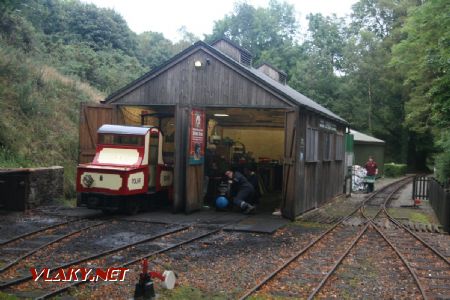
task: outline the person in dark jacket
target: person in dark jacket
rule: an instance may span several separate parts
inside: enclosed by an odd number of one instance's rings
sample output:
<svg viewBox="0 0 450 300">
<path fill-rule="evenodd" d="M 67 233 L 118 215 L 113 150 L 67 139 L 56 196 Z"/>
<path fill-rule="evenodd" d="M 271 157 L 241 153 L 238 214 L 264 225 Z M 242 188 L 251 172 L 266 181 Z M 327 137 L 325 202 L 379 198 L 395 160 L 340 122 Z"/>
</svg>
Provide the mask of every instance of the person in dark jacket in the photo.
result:
<svg viewBox="0 0 450 300">
<path fill-rule="evenodd" d="M 259 199 L 261 195 L 259 187 L 259 182 L 258 177 L 254 170 L 253 170 L 249 168 L 244 168 L 244 173 L 247 179 L 252 185 L 254 189 L 254 193 L 253 198 L 250 202 L 250 204 L 254 205 L 255 204 L 259 204 Z"/>
<path fill-rule="evenodd" d="M 231 194 L 233 197 L 233 204 L 241 208 L 245 214 L 249 214 L 255 210 L 255 206 L 252 205 L 248 202 L 252 201 L 254 194 L 254 188 L 252 184 L 246 179 L 246 177 L 239 172 L 230 170 L 225 172 L 225 174 L 229 180 L 229 182 L 231 185 Z"/>
</svg>

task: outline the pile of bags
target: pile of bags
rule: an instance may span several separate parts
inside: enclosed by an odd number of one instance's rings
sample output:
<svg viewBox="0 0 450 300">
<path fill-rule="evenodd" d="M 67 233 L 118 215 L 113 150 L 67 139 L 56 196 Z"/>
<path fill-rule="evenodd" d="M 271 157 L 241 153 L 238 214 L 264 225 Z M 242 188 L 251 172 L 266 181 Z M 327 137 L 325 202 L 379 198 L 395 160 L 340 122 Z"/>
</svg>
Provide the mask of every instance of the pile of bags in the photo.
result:
<svg viewBox="0 0 450 300">
<path fill-rule="evenodd" d="M 352 191 L 365 191 L 366 187 L 364 181 L 364 180 L 367 175 L 367 170 L 363 167 L 358 165 L 354 165 L 352 168 Z"/>
</svg>

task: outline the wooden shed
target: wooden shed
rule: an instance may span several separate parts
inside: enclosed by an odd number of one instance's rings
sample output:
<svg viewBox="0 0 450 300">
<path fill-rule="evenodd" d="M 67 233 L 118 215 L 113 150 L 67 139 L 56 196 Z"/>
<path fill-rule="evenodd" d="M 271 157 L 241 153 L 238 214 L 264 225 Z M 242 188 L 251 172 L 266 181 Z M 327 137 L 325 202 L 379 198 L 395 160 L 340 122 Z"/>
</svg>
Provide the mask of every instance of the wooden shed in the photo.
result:
<svg viewBox="0 0 450 300">
<path fill-rule="evenodd" d="M 343 191 L 344 175 L 344 135 L 347 124 L 345 120 L 290 87 L 286 83 L 286 74 L 268 64 L 263 64 L 257 68 L 252 67 L 252 57 L 249 52 L 226 39 L 221 39 L 209 44 L 199 41 L 162 64 L 109 96 L 99 105 L 82 105 L 80 129 L 80 162 L 91 160 L 96 142 L 96 129 L 104 123 L 119 124 L 143 124 L 155 122 L 164 129 L 168 145 L 165 151 L 169 160 L 174 164 L 175 176 L 174 200 L 172 207 L 174 212 L 192 212 L 202 207 L 204 195 L 203 191 L 204 175 L 209 172 L 204 160 L 193 163 L 190 159 L 192 115 L 203 114 L 208 132 L 201 149 L 202 153 L 214 152 L 222 158 L 256 161 L 260 165 L 280 165 L 281 176 L 272 175 L 275 179 L 279 176 L 281 201 L 280 205 L 283 216 L 292 219 L 301 213 L 319 206 Z M 227 143 L 234 145 L 226 148 Z"/>
<path fill-rule="evenodd" d="M 354 145 L 354 164 L 357 165 L 364 166 L 367 161 L 369 156 L 372 156 L 377 163 L 380 175 L 384 175 L 384 159 L 385 141 L 352 129 L 351 128 L 349 133 L 353 135 Z"/>
</svg>

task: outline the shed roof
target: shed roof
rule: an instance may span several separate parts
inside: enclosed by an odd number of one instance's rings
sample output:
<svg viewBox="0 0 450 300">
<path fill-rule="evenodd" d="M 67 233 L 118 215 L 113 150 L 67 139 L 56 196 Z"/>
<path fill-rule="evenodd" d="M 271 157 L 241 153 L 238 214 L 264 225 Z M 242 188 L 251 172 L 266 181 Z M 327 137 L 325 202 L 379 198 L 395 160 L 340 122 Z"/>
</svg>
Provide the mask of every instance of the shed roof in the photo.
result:
<svg viewBox="0 0 450 300">
<path fill-rule="evenodd" d="M 144 135 L 152 128 L 146 127 L 127 126 L 121 125 L 114 125 L 104 124 L 106 125 L 102 125 L 98 130 L 98 133 L 115 134 L 120 134 L 139 135 Z"/>
<path fill-rule="evenodd" d="M 252 67 L 243 65 L 216 48 L 202 41 L 199 41 L 176 55 L 158 67 L 153 69 L 149 72 L 108 96 L 102 103 L 110 103 L 114 102 L 116 97 L 133 87 L 138 85 L 143 81 L 150 77 L 154 76 L 170 65 L 173 62 L 179 59 L 188 53 L 191 52 L 197 48 L 204 48 L 211 54 L 215 55 L 223 59 L 228 63 L 236 67 L 238 71 L 248 75 L 260 82 L 277 94 L 285 98 L 294 104 L 311 110 L 339 122 L 348 125 L 347 121 L 332 112 L 328 109 L 319 104 L 285 84 L 283 84 L 271 78 L 262 72 Z"/>
<path fill-rule="evenodd" d="M 350 133 L 353 134 L 355 142 L 371 144 L 385 144 L 385 141 L 378 139 L 374 137 L 352 129 L 350 129 Z"/>
</svg>

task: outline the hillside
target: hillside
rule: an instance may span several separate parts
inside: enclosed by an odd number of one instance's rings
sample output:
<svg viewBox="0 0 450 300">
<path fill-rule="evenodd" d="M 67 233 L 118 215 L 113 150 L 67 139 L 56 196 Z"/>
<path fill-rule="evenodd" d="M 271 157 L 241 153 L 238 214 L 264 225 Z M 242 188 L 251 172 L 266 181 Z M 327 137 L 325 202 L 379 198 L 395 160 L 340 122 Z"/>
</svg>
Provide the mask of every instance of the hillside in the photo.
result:
<svg viewBox="0 0 450 300">
<path fill-rule="evenodd" d="M 23 53 L 12 47 L 0 43 L 0 163 L 0 167 L 29 167 L 38 166 L 61 165 L 65 167 L 65 193 L 67 197 L 74 197 L 74 184 L 75 170 L 78 153 L 78 123 L 80 102 L 101 100 L 105 95 L 87 84 L 61 74 L 52 67 L 37 63 Z"/>
<path fill-rule="evenodd" d="M 123 18 L 115 11 L 76 1 L 42 0 L 29 0 L 25 1 L 0 1 L 0 167 L 26 167 L 60 165 L 65 167 L 65 196 L 72 199 L 75 195 L 74 179 L 78 153 L 78 128 L 80 102 L 98 102 L 111 92 L 121 87 L 151 68 L 159 64 L 188 43 L 182 42 L 175 45 L 158 33 L 148 32 L 138 35 L 131 31 Z"/>
<path fill-rule="evenodd" d="M 296 13 L 291 4 L 271 0 L 267 8 L 254 7 L 246 3 L 236 3 L 234 11 L 214 23 L 212 33 L 204 38 L 208 42 L 224 36 L 252 52 L 254 65 L 266 61 L 286 72 L 288 84 L 348 120 L 353 128 L 386 141 L 386 161 L 407 163 L 411 171 L 425 172 L 436 168 L 439 180 L 448 182 L 450 175 L 450 104 L 449 98 L 450 66 L 448 1 L 368 1 L 360 0 L 353 5 L 350 20 L 316 14 L 308 15 L 307 35 L 301 37 Z M 73 181 L 78 146 L 77 129 L 79 103 L 83 101 L 97 101 L 165 61 L 199 39 L 184 29 L 180 30 L 184 37 L 179 43 L 173 43 L 160 33 L 150 31 L 139 34 L 132 32 L 123 17 L 113 10 L 101 8 L 75 0 L 26 0 L 22 1 L 4 0 L 0 5 L 0 166 L 30 166 L 60 164 L 66 167 L 66 195 L 74 196 Z"/>
</svg>

